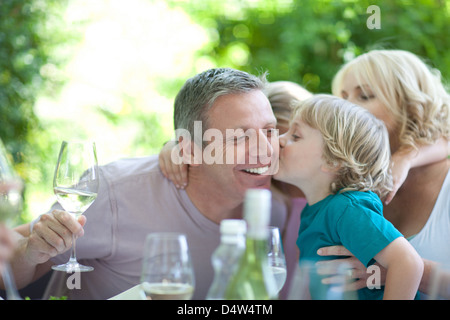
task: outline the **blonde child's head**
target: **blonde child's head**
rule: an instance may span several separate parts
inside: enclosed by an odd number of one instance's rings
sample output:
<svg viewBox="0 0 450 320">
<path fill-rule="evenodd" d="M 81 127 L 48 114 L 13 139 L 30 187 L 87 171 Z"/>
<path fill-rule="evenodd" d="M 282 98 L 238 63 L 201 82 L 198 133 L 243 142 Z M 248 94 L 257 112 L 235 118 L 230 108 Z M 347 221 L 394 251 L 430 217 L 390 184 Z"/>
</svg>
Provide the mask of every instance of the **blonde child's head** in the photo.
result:
<svg viewBox="0 0 450 320">
<path fill-rule="evenodd" d="M 333 80 L 332 87 L 333 94 L 337 96 L 341 95 L 343 80 L 348 73 L 352 72 L 363 91 L 364 85 L 368 85 L 372 91 L 385 106 L 395 122 L 396 130 L 394 138 L 399 141 L 390 141 L 399 147 L 410 146 L 416 148 L 422 145 L 431 144 L 441 137 L 450 138 L 449 117 L 450 97 L 441 80 L 439 71 L 431 68 L 415 55 L 409 52 L 400 50 L 374 50 L 359 56 L 342 67 L 338 72 Z"/>
<path fill-rule="evenodd" d="M 294 108 L 293 119 L 299 119 L 309 126 L 320 131 L 322 135 L 324 143 L 323 157 L 328 167 L 335 168 L 336 178 L 331 186 L 331 192 L 355 190 L 362 191 L 373 191 L 383 199 L 392 188 L 392 177 L 390 173 L 390 150 L 388 134 L 384 123 L 376 118 L 369 112 L 361 107 L 340 98 L 329 95 L 320 94 L 308 99 L 297 103 Z"/>
</svg>

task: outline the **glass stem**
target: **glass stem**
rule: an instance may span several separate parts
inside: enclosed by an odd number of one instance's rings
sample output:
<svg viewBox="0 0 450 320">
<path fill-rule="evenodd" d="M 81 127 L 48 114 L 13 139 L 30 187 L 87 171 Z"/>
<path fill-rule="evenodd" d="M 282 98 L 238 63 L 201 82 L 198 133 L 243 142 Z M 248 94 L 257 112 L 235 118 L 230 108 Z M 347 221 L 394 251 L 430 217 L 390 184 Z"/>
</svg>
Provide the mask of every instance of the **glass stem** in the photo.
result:
<svg viewBox="0 0 450 320">
<path fill-rule="evenodd" d="M 73 233 L 72 236 L 72 244 L 71 255 L 69 261 L 69 263 L 73 265 L 77 265 L 78 263 L 76 257 L 76 237 Z"/>
<path fill-rule="evenodd" d="M 5 268 L 3 271 L 2 275 L 4 283 L 4 284 L 6 288 L 7 299 L 10 300 L 22 300 L 17 290 L 14 279 L 12 271 L 9 263 L 8 262 L 4 264 Z"/>
</svg>

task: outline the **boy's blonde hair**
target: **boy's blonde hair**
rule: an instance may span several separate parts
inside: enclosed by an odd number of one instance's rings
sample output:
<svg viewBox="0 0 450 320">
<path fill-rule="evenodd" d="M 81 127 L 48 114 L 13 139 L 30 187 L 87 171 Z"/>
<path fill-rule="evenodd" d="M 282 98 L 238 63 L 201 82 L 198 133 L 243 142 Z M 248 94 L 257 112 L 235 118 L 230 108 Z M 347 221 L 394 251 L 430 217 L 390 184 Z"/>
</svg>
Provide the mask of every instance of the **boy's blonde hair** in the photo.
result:
<svg viewBox="0 0 450 320">
<path fill-rule="evenodd" d="M 329 95 L 320 94 L 296 104 L 293 114 L 293 118 L 300 119 L 309 126 L 320 131 L 323 137 L 324 143 L 323 158 L 330 167 L 337 168 L 337 177 L 331 187 L 331 192 L 355 190 L 362 191 L 367 191 L 371 190 L 383 198 L 392 190 L 392 177 L 390 171 L 390 150 L 388 134 L 385 125 L 368 111 L 361 107 L 340 98 Z"/>
<path fill-rule="evenodd" d="M 373 50 L 358 57 L 344 65 L 338 72 L 333 80 L 332 87 L 333 94 L 337 96 L 341 95 L 343 79 L 348 72 L 352 72 L 362 89 L 365 83 L 370 87 L 373 93 L 387 108 L 392 115 L 398 130 L 399 147 L 408 146 L 416 148 L 422 145 L 432 144 L 441 137 L 450 138 L 449 112 L 450 104 L 450 96 L 441 81 L 440 72 L 427 66 L 422 60 L 412 53 L 400 50 Z"/>
</svg>

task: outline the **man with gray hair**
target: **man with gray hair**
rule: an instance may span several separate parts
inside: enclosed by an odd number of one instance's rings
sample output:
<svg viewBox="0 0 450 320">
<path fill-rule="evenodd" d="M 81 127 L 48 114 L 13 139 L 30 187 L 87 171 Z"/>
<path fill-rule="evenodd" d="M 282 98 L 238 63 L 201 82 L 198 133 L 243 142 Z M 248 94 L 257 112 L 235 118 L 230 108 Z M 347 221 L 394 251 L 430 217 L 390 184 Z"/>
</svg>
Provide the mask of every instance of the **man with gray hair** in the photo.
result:
<svg viewBox="0 0 450 320">
<path fill-rule="evenodd" d="M 100 167 L 100 187 L 97 199 L 78 221 L 63 210 L 56 203 L 50 211 L 31 223 L 18 227 L 18 249 L 12 263 L 19 286 L 24 286 L 48 272 L 52 265 L 67 262 L 72 244 L 72 233 L 80 237 L 77 241 L 77 256 L 80 263 L 94 267 L 94 271 L 81 274 L 81 285 L 69 291 L 69 299 L 107 299 L 138 284 L 140 280 L 144 241 L 149 232 L 177 232 L 186 234 L 195 272 L 195 288 L 193 299 L 204 299 L 214 274 L 209 257 L 220 242 L 219 224 L 222 219 L 242 218 L 242 207 L 245 191 L 250 188 L 269 188 L 271 179 L 278 157 L 278 141 L 275 128 L 276 121 L 268 100 L 263 92 L 265 80 L 243 72 L 227 68 L 219 68 L 205 71 L 188 80 L 178 94 L 175 101 L 174 120 L 178 135 L 180 157 L 191 165 L 189 172 L 189 185 L 184 189 L 177 189 L 160 171 L 157 155 L 142 158 L 124 159 Z M 286 217 L 286 207 L 273 201 L 271 224 L 283 229 Z M 217 161 L 202 161 L 205 155 Z"/>
</svg>

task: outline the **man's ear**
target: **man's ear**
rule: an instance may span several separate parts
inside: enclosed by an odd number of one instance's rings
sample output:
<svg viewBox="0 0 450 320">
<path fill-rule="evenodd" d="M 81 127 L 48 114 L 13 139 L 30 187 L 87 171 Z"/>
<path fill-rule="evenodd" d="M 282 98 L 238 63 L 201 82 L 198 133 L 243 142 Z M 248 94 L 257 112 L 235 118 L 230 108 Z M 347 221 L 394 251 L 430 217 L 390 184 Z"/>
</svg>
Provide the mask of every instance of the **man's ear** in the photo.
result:
<svg viewBox="0 0 450 320">
<path fill-rule="evenodd" d="M 182 136 L 180 136 L 178 140 L 179 144 L 180 152 L 180 154 L 183 160 L 183 163 L 188 164 L 191 166 L 196 166 L 202 163 L 202 149 L 195 143 L 190 139 Z"/>
</svg>

